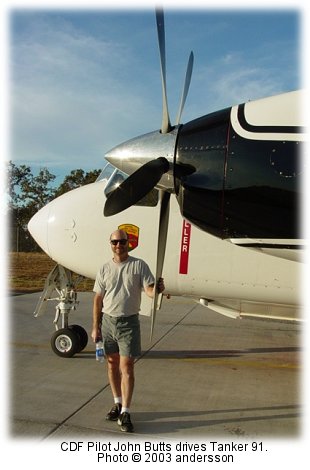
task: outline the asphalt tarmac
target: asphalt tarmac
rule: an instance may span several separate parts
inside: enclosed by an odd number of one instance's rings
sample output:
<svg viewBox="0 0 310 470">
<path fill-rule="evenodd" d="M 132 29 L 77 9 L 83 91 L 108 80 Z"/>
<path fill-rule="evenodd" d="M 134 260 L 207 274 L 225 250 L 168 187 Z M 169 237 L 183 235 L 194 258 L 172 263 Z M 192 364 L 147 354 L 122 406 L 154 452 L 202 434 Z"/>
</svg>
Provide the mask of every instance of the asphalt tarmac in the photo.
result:
<svg viewBox="0 0 310 470">
<path fill-rule="evenodd" d="M 150 342 L 150 318 L 141 315 L 143 355 L 135 363 L 135 390 L 130 413 L 136 430 L 130 439 L 210 439 L 215 436 L 225 439 L 298 439 L 303 433 L 303 381 L 302 376 L 303 354 L 302 325 L 249 319 L 235 320 L 219 315 L 186 298 L 164 299 L 162 308 L 158 313 L 152 342 Z M 113 403 L 106 372 L 106 364 L 96 363 L 94 345 L 90 338 L 85 349 L 71 358 L 58 357 L 51 349 L 50 339 L 55 329 L 53 324 L 55 303 L 50 303 L 43 317 L 33 318 L 33 312 L 40 294 L 11 296 L 8 303 L 10 314 L 10 348 L 9 408 L 7 432 L 10 439 L 31 438 L 40 441 L 69 438 L 78 439 L 119 439 L 123 436 L 117 423 L 105 421 L 105 415 Z M 69 323 L 82 325 L 90 335 L 93 293 L 80 293 L 80 308 L 70 314 Z"/>
</svg>

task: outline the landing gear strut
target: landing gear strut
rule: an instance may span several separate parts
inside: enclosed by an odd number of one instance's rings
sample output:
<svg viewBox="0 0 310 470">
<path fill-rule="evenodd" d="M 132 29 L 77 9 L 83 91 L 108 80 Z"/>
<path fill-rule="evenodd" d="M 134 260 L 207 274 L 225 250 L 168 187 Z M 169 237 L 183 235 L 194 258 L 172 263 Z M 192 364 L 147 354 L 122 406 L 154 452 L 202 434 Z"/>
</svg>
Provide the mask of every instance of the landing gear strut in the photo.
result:
<svg viewBox="0 0 310 470">
<path fill-rule="evenodd" d="M 77 297 L 76 288 L 82 277 L 73 280 L 72 272 L 60 265 L 56 265 L 47 277 L 44 288 L 37 305 L 34 314 L 35 317 L 43 315 L 46 310 L 47 302 L 52 300 L 60 302 L 56 306 L 56 314 L 53 322 L 56 330 L 51 338 L 51 346 L 53 351 L 60 357 L 71 357 L 75 354 L 82 351 L 86 347 L 88 340 L 88 335 L 84 328 L 78 325 L 69 325 L 68 318 L 71 311 L 75 310 L 78 304 Z M 57 292 L 58 296 L 53 298 L 51 296 L 54 290 Z M 59 328 L 58 323 L 61 318 L 61 327 Z"/>
</svg>

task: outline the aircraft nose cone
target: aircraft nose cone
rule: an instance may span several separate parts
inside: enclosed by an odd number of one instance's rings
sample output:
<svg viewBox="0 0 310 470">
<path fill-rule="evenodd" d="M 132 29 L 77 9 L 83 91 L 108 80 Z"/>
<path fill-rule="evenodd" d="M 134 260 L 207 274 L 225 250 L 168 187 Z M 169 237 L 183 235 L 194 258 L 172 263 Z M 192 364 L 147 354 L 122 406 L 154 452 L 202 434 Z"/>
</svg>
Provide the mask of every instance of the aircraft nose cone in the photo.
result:
<svg viewBox="0 0 310 470">
<path fill-rule="evenodd" d="M 72 271 L 94 280 L 101 263 L 103 245 L 102 240 L 105 229 L 105 219 L 103 215 L 103 208 L 105 200 L 104 192 L 105 182 L 95 182 L 70 191 L 53 200 L 38 212 L 29 222 L 28 227 L 31 235 L 52 260 Z M 105 249 L 110 250 L 110 245 Z"/>
<path fill-rule="evenodd" d="M 31 235 L 41 248 L 49 255 L 48 240 L 48 233 L 49 211 L 49 206 L 47 205 L 38 211 L 30 220 L 28 224 L 28 229 Z"/>
</svg>

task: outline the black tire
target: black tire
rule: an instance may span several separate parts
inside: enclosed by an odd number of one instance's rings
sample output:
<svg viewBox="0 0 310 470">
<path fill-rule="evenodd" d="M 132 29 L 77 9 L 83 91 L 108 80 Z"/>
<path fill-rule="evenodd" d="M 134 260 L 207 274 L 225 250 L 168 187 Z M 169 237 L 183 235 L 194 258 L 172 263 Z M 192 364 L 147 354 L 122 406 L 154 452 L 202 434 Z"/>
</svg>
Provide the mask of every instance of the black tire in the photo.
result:
<svg viewBox="0 0 310 470">
<path fill-rule="evenodd" d="M 80 347 L 80 340 L 79 336 L 75 330 L 68 328 L 63 328 L 53 333 L 51 340 L 51 346 L 54 353 L 61 357 L 66 357 L 64 358 L 72 357 L 75 353 L 79 351 Z"/>
<path fill-rule="evenodd" d="M 88 335 L 85 329 L 79 325 L 70 325 L 69 328 L 76 332 L 79 337 L 80 343 L 80 347 L 78 351 L 76 352 L 79 352 L 83 350 L 86 346 L 88 342 Z"/>
</svg>

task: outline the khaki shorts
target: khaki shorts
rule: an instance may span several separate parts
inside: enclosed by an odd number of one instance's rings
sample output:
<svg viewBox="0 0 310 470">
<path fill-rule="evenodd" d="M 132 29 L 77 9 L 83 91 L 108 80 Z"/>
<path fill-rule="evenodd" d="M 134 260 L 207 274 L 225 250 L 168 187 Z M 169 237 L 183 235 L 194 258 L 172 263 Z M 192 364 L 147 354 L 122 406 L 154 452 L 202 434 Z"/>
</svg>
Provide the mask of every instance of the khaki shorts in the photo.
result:
<svg viewBox="0 0 310 470">
<path fill-rule="evenodd" d="M 107 355 L 115 353 L 119 353 L 121 356 L 132 357 L 136 357 L 141 355 L 141 340 L 139 314 L 128 316 L 114 317 L 104 313 L 102 321 L 102 334 L 104 345 L 105 354 Z"/>
</svg>

